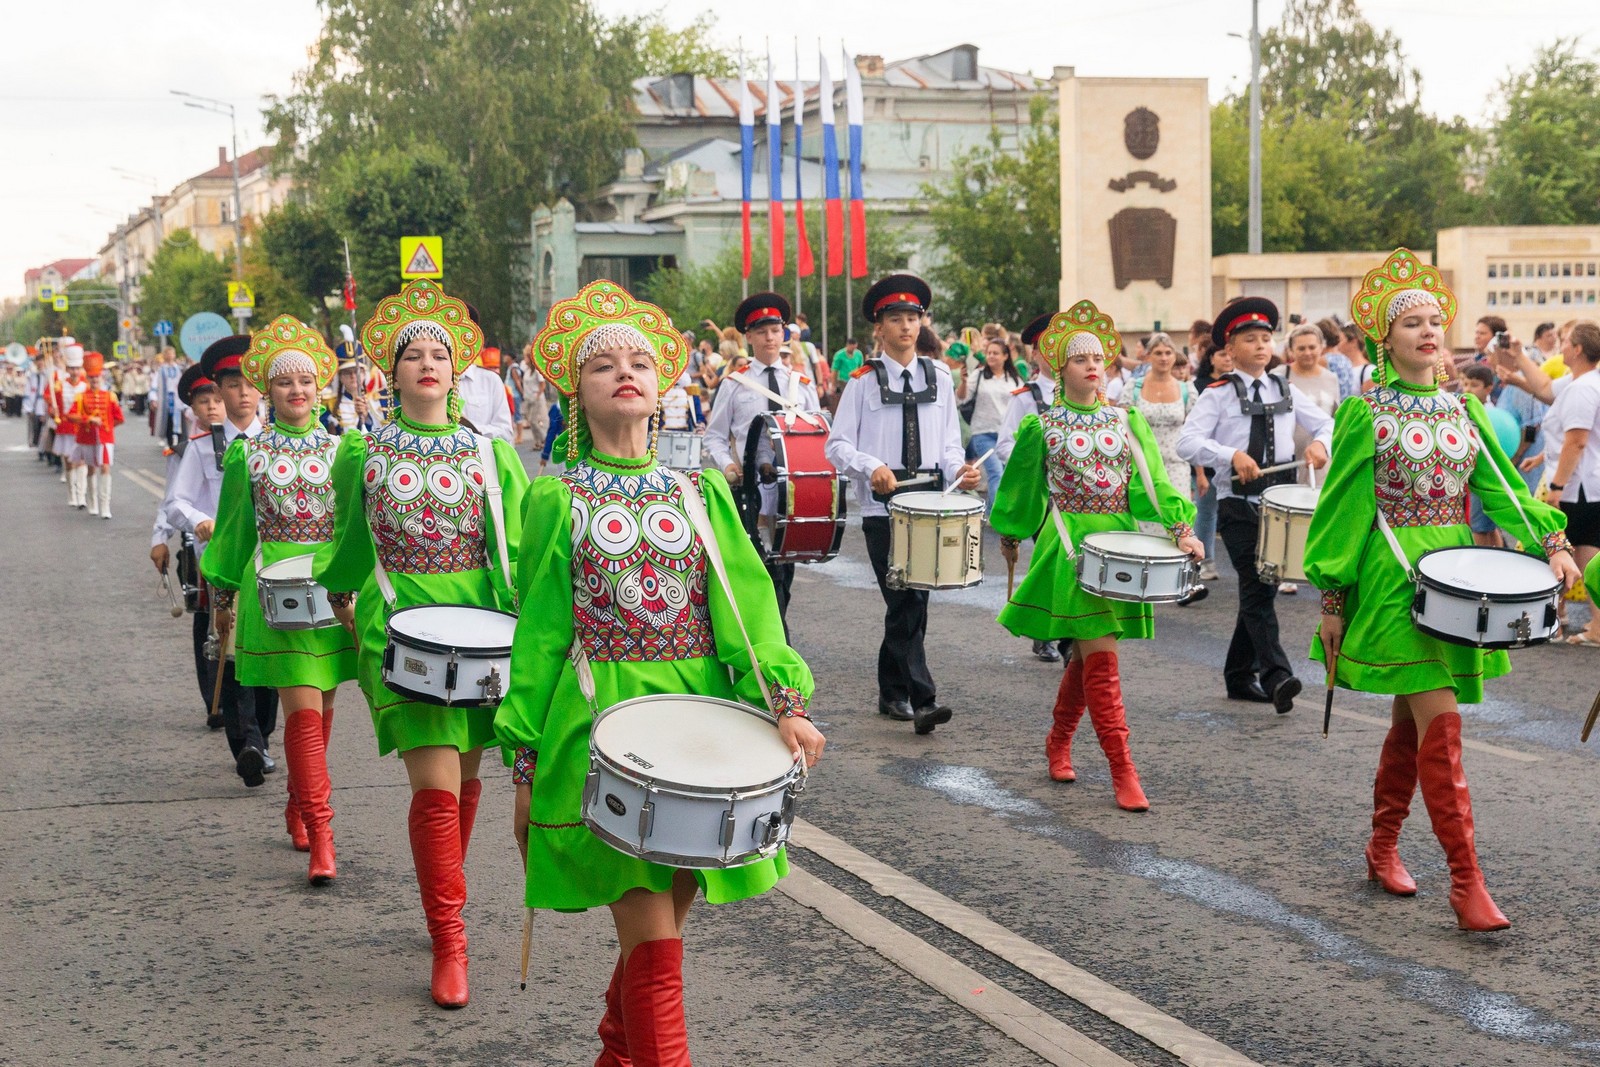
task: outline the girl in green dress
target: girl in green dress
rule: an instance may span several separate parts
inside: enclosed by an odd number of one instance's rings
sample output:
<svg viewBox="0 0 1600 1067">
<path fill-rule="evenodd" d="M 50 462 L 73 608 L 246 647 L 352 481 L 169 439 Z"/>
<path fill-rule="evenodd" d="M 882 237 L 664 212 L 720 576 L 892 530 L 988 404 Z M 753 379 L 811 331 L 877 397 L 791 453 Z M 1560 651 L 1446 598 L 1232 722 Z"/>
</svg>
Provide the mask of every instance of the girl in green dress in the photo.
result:
<svg viewBox="0 0 1600 1067">
<path fill-rule="evenodd" d="M 1054 404 L 1040 414 L 1026 416 L 1020 424 L 991 517 L 1008 564 L 1014 565 L 1020 540 L 1037 536 L 1028 572 L 998 617 L 1013 634 L 1047 642 L 1068 639 L 1074 642 L 1056 700 L 1045 748 L 1051 779 L 1072 782 L 1071 739 L 1086 707 L 1108 760 L 1117 804 L 1130 812 L 1149 808 L 1131 757 L 1116 649 L 1118 638 L 1150 638 L 1154 631 L 1150 604 L 1107 599 L 1083 589 L 1075 579 L 1075 557 L 1060 535 L 1064 529 L 1075 544 L 1093 532 L 1137 530 L 1137 520 L 1160 522 L 1183 551 L 1200 560 L 1204 549 L 1193 535 L 1194 505 L 1168 481 L 1158 446 L 1147 422 L 1137 411 L 1125 412 L 1104 403 L 1101 391 L 1109 367 L 1115 366 L 1122 347 L 1114 323 L 1087 300 L 1053 316 L 1036 341 L 1036 350 L 1053 371 L 1059 388 Z M 1138 449 L 1155 495 L 1147 494 L 1133 449 Z"/>
<path fill-rule="evenodd" d="M 675 476 L 656 462 L 650 417 L 659 415 L 659 395 L 683 372 L 688 346 L 659 308 L 635 301 L 615 283 L 599 280 L 553 308 L 532 352 L 543 376 L 563 394 L 566 409 L 566 474 L 536 481 L 526 501 L 518 578 L 523 606 L 515 637 L 510 688 L 496 715 L 495 728 L 518 785 L 516 834 L 526 860 L 526 905 L 570 912 L 606 905 L 612 912 L 620 947 L 599 1029 L 602 1065 L 688 1064 L 682 993 L 683 930 L 691 902 L 700 890 L 714 904 L 764 893 L 788 870 L 785 854 L 724 870 L 684 870 L 651 863 L 612 848 L 585 827 L 581 812 L 593 717 L 572 658 L 581 651 L 599 708 L 650 694 L 687 694 L 736 700 L 773 710 L 783 743 L 814 765 L 825 740 L 804 716 L 814 682 L 807 666 L 786 642 L 771 582 L 741 522 L 727 484 L 718 471 L 685 475 L 703 500 L 732 588 L 708 578 L 707 557 Z M 742 619 L 771 690 L 763 693 L 736 618 Z"/>
<path fill-rule="evenodd" d="M 381 755 L 399 751 L 412 791 L 408 822 L 412 853 L 433 948 L 432 997 L 441 1007 L 463 1007 L 468 1001 L 466 941 L 461 913 L 466 897 L 464 862 L 481 792 L 478 774 L 483 746 L 493 741 L 493 707 L 443 707 L 417 701 L 385 686 L 382 676 L 388 618 L 397 609 L 435 603 L 514 611 L 515 595 L 499 564 L 502 546 L 513 559 L 520 536 L 521 505 L 529 480 L 509 443 L 483 438 L 461 425 L 455 382 L 476 357 L 483 338 L 465 303 L 420 280 L 381 302 L 362 330 L 364 347 L 398 396 L 398 415 L 374 431 L 349 432 L 342 436 L 332 469 L 337 501 L 335 538 L 317 552 L 314 575 L 328 590 L 336 612 L 358 639 L 358 679 L 368 701 Z M 503 491 L 503 530 L 490 513 L 492 479 Z"/>
<path fill-rule="evenodd" d="M 283 737 L 288 765 L 286 824 L 297 849 L 310 852 L 308 878 L 314 886 L 331 882 L 336 875 L 326 751 L 331 733 L 334 691 L 340 683 L 356 676 L 356 658 L 351 635 L 340 626 L 298 630 L 275 630 L 266 623 L 257 594 L 257 570 L 291 557 L 307 555 L 334 538 L 334 502 L 331 474 L 335 441 L 320 424 L 318 397 L 334 375 L 335 359 L 321 335 L 287 314 L 254 334 L 239 367 L 242 374 L 272 405 L 271 427 L 254 437 L 237 436 L 225 455 L 217 522 L 200 570 L 215 589 L 213 609 L 219 632 L 232 628 L 236 592 L 245 593 L 237 603 L 236 672 L 240 685 L 276 687 L 288 717 Z"/>
<path fill-rule="evenodd" d="M 1352 317 L 1365 334 L 1380 384 L 1343 402 L 1337 412 L 1330 468 L 1308 533 L 1305 572 L 1322 594 L 1323 615 L 1311 656 L 1329 665 L 1338 686 L 1393 697 L 1391 725 L 1381 751 L 1374 789 L 1373 831 L 1366 849 L 1369 876 L 1391 894 L 1409 896 L 1417 891 L 1397 852 L 1398 836 L 1417 783 L 1451 870 L 1450 901 L 1463 930 L 1499 930 L 1510 926 L 1487 892 L 1475 851 L 1473 816 L 1461 760 L 1461 704 L 1481 701 L 1484 680 L 1509 673 L 1508 655 L 1445 642 L 1420 632 L 1409 617 L 1414 588 L 1407 572 L 1427 550 L 1473 545 L 1465 511 L 1467 490 L 1477 493 L 1495 523 L 1547 558 L 1554 574 L 1569 588 L 1578 578 L 1560 511 L 1531 499 L 1518 472 L 1501 449 L 1480 403 L 1473 396 L 1453 397 L 1439 389 L 1452 359 L 1444 336 L 1458 305 L 1436 269 L 1400 248 L 1368 275 L 1352 303 Z M 1403 568 L 1382 530 L 1389 527 L 1407 560 Z"/>
</svg>

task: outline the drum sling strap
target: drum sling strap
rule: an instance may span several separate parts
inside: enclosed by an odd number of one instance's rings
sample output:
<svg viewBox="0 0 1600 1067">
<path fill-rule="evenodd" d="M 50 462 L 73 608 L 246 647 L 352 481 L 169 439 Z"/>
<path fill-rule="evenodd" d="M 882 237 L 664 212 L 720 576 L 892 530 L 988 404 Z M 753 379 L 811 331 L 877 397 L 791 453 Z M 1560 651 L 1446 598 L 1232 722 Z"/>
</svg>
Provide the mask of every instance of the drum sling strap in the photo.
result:
<svg viewBox="0 0 1600 1067">
<path fill-rule="evenodd" d="M 506 541 L 502 489 L 489 438 L 475 434 L 479 461 L 484 472 L 486 497 L 500 566 L 500 571 L 512 605 L 513 614 L 518 610 L 517 590 L 512 578 Z M 388 607 L 393 608 L 398 600 L 374 542 L 375 580 Z"/>
<path fill-rule="evenodd" d="M 1408 579 L 1414 583 L 1418 580 L 1415 570 L 1409 561 L 1388 523 L 1381 507 L 1376 509 L 1376 524 Z M 1542 540 L 1532 526 L 1521 503 L 1501 469 L 1491 456 L 1488 461 L 1503 489 L 1514 505 L 1524 528 L 1534 544 Z M 1445 394 L 1458 413 L 1465 415 L 1463 407 L 1455 397 Z M 1480 456 L 1487 450 L 1487 445 L 1483 445 Z"/>
<path fill-rule="evenodd" d="M 1161 515 L 1160 508 L 1146 458 L 1129 431 L 1126 412 L 1119 408 L 1112 408 L 1120 431 L 1137 467 L 1144 490 L 1157 516 Z M 1061 515 L 1052 498 L 1049 509 L 1057 528 L 1059 537 L 1069 559 L 1076 558 L 1076 550 Z"/>
</svg>

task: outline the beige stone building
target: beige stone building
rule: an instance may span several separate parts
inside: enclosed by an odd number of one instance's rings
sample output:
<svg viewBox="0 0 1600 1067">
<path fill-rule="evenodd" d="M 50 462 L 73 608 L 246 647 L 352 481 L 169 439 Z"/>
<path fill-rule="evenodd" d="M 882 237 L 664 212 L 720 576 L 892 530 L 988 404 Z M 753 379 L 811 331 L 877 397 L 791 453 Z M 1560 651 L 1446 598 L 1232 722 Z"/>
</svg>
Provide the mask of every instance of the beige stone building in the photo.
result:
<svg viewBox="0 0 1600 1067">
<path fill-rule="evenodd" d="M 1471 349 L 1476 319 L 1489 313 L 1504 317 L 1512 335 L 1529 341 L 1538 323 L 1560 323 L 1577 318 L 1600 319 L 1600 226 L 1535 226 L 1531 227 L 1464 227 L 1441 230 L 1437 237 L 1438 265 L 1460 301 L 1460 311 L 1449 333 L 1449 342 L 1457 351 Z"/>
<path fill-rule="evenodd" d="M 1211 247 L 1210 107 L 1205 79 L 1135 78 L 1079 78 L 1072 67 L 1057 67 L 1054 76 L 1060 108 L 1062 252 L 1060 297 L 1063 308 L 1085 297 L 1109 314 L 1124 332 L 1145 331 L 1160 323 L 1163 328 L 1181 331 L 1196 317 L 1208 317 L 1212 310 Z"/>
<path fill-rule="evenodd" d="M 1285 327 L 1294 315 L 1310 323 L 1329 316 L 1343 323 L 1351 321 L 1350 305 L 1367 272 L 1382 263 L 1390 252 L 1384 251 L 1230 254 L 1213 257 L 1211 310 L 1201 317 L 1208 318 L 1227 301 L 1242 296 L 1267 297 L 1277 305 Z M 1430 250 L 1414 250 L 1423 263 L 1434 261 Z"/>
<path fill-rule="evenodd" d="M 70 281 L 95 277 L 96 260 L 75 258 L 58 260 L 41 267 L 28 269 L 24 275 L 25 300 L 30 304 L 38 299 L 41 288 L 47 287 L 56 292 L 61 292 Z"/>
</svg>

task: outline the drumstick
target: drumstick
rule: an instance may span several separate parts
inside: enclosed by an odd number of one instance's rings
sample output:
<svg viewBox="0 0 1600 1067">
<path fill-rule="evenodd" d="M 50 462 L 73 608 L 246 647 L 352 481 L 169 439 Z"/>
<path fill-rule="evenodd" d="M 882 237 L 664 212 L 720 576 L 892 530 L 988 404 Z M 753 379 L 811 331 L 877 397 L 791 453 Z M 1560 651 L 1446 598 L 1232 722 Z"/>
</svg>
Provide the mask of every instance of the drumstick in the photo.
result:
<svg viewBox="0 0 1600 1067">
<path fill-rule="evenodd" d="M 521 973 L 520 990 L 525 991 L 527 982 L 533 920 L 533 909 L 530 907 L 525 909 L 521 950 Z"/>
<path fill-rule="evenodd" d="M 1014 582 L 1015 560 L 1007 560 L 1008 574 L 1008 586 L 1007 599 L 1010 599 L 1014 591 Z"/>
<path fill-rule="evenodd" d="M 1590 734 L 1600 716 L 1600 693 L 1597 693 L 1595 700 L 1589 712 L 1582 730 L 1580 741 L 1586 743 L 1589 739 Z"/>
<path fill-rule="evenodd" d="M 997 446 L 991 448 L 981 456 L 970 464 L 974 468 L 980 468 L 986 460 L 992 456 L 997 449 Z M 948 496 L 957 489 L 959 482 L 956 482 L 942 492 L 944 496 Z"/>
<path fill-rule="evenodd" d="M 1335 686 L 1337 653 L 1329 650 L 1326 668 L 1326 694 L 1322 734 L 1324 738 L 1328 738 L 1332 712 Z"/>
<path fill-rule="evenodd" d="M 1294 469 L 1304 465 L 1304 461 L 1294 461 L 1258 469 L 1258 476 Z"/>
</svg>

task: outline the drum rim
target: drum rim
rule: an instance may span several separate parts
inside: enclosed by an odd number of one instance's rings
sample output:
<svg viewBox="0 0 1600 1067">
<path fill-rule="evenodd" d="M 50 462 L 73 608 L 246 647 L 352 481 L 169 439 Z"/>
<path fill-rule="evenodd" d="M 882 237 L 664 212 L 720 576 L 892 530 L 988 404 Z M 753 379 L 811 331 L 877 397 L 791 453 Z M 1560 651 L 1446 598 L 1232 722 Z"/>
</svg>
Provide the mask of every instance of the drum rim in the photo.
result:
<svg viewBox="0 0 1600 1067">
<path fill-rule="evenodd" d="M 1419 556 L 1413 567 L 1418 585 L 1437 592 L 1454 595 L 1461 599 L 1472 600 L 1489 599 L 1491 603 L 1517 604 L 1542 602 L 1560 591 L 1562 583 L 1551 574 L 1551 584 L 1538 592 L 1489 594 L 1485 593 L 1472 594 L 1456 586 L 1447 584 L 1442 580 L 1427 575 L 1422 568 L 1424 561 L 1430 556 L 1443 552 L 1469 550 L 1481 552 L 1504 553 L 1540 562 L 1535 556 L 1517 550 L 1491 546 L 1457 545 L 1431 549 Z"/>
<path fill-rule="evenodd" d="M 1082 537 L 1080 549 L 1095 548 L 1095 554 L 1104 558 L 1144 563 L 1175 563 L 1192 562 L 1191 557 L 1177 548 L 1176 544 L 1164 538 L 1135 531 L 1098 531 Z M 1174 554 L 1170 556 L 1151 557 L 1141 556 L 1130 556 L 1112 549 L 1099 548 L 1094 539 L 1104 534 L 1132 535 L 1146 537 L 1171 545 Z"/>
<path fill-rule="evenodd" d="M 273 569 L 287 563 L 302 559 L 314 559 L 315 552 L 294 554 L 264 565 L 257 570 L 258 581 L 282 582 L 287 581 L 305 582 L 315 585 L 319 585 L 310 574 L 303 579 L 298 577 L 290 578 L 269 577 L 267 573 Z"/>
<path fill-rule="evenodd" d="M 401 643 L 416 650 L 468 659 L 492 659 L 510 656 L 515 641 L 501 646 L 476 646 L 466 647 L 433 641 L 403 633 L 397 634 L 393 625 L 395 619 L 408 612 L 427 608 L 458 607 L 496 614 L 517 620 L 516 614 L 498 609 L 469 604 L 450 603 L 413 605 L 395 610 L 385 622 L 385 634 L 388 641 Z"/>
<path fill-rule="evenodd" d="M 1263 511 L 1268 510 L 1270 505 L 1270 510 L 1292 514 L 1309 516 L 1314 514 L 1316 506 L 1315 502 L 1311 507 L 1305 507 L 1269 501 L 1267 496 L 1277 490 L 1306 490 L 1316 494 L 1317 500 L 1320 501 L 1321 488 L 1294 484 L 1269 486 L 1261 493 L 1261 507 Z"/>
<path fill-rule="evenodd" d="M 918 489 L 898 494 L 890 498 L 885 507 L 892 512 L 897 508 L 907 515 L 916 515 L 969 518 L 975 514 L 981 514 L 986 503 L 978 497 L 947 495 L 941 490 L 922 490 Z M 910 506 L 904 502 L 904 498 L 919 495 L 938 497 L 945 501 L 959 502 L 959 507 L 942 506 L 923 508 Z"/>
<path fill-rule="evenodd" d="M 656 776 L 632 767 L 620 765 L 596 746 L 596 736 L 600 723 L 613 713 L 637 705 L 688 698 L 696 701 L 730 707 L 766 721 L 776 729 L 778 720 L 770 712 L 755 706 L 722 698 L 703 697 L 692 694 L 650 694 L 618 702 L 604 709 L 594 718 L 589 735 L 591 766 L 597 761 L 619 777 L 640 786 L 691 799 L 719 796 L 738 798 L 765 795 L 792 783 L 798 775 L 798 761 L 792 761 L 784 774 L 767 781 L 744 786 L 713 789 Z"/>
<path fill-rule="evenodd" d="M 1545 636 L 1531 637 L 1525 641 L 1486 641 L 1482 642 L 1465 640 L 1458 634 L 1443 631 L 1424 625 L 1413 607 L 1412 616 L 1413 624 L 1418 631 L 1437 640 L 1462 647 L 1474 648 L 1495 651 L 1506 651 L 1530 647 L 1547 643 L 1554 639 L 1559 631 L 1559 624 L 1556 630 Z"/>
</svg>

